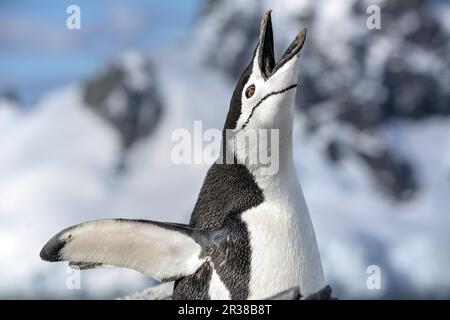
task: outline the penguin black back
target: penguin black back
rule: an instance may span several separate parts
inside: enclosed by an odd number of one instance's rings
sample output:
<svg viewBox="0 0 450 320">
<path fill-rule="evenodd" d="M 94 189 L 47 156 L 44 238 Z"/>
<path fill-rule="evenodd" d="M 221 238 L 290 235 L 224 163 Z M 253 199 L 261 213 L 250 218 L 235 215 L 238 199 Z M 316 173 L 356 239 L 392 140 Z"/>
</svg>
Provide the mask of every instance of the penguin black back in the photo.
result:
<svg viewBox="0 0 450 320">
<path fill-rule="evenodd" d="M 248 232 L 244 222 L 239 219 L 239 214 L 262 203 L 264 199 L 262 191 L 255 182 L 254 178 L 245 166 L 241 164 L 221 164 L 215 163 L 208 171 L 191 217 L 190 227 L 213 231 L 224 227 L 221 232 L 226 232 L 231 238 L 226 242 L 227 248 L 221 248 L 211 255 L 211 259 L 216 271 L 229 291 L 232 299 L 245 299 L 248 295 L 249 271 L 251 251 Z M 175 285 L 173 299 L 209 299 L 208 291 L 212 270 L 210 263 L 205 263 L 195 274 L 177 281 Z M 234 259 L 227 259 L 225 252 Z"/>
<path fill-rule="evenodd" d="M 225 258 L 219 252 L 215 255 L 214 264 L 219 266 L 218 273 L 234 299 L 244 299 L 248 294 L 248 287 L 250 270 L 242 270 L 242 266 L 250 266 L 250 248 L 247 230 L 243 222 L 238 219 L 237 215 L 260 204 L 264 199 L 262 191 L 255 182 L 254 178 L 245 165 L 239 164 L 235 158 L 232 164 L 214 163 L 208 171 L 204 181 L 190 219 L 190 227 L 212 231 L 220 229 L 223 225 L 226 218 L 235 230 L 232 234 L 241 236 L 233 239 L 234 245 L 232 254 L 236 257 L 231 264 L 227 264 L 225 268 L 220 267 L 221 263 Z M 212 270 L 210 263 L 205 263 L 196 274 L 176 281 L 173 295 L 173 299 L 209 299 L 208 291 Z M 234 129 L 241 114 L 241 106 L 242 92 L 252 72 L 252 62 L 246 68 L 238 81 L 233 93 L 228 114 L 224 125 L 222 137 L 222 157 L 225 158 L 228 152 L 226 140 L 226 130 Z"/>
</svg>

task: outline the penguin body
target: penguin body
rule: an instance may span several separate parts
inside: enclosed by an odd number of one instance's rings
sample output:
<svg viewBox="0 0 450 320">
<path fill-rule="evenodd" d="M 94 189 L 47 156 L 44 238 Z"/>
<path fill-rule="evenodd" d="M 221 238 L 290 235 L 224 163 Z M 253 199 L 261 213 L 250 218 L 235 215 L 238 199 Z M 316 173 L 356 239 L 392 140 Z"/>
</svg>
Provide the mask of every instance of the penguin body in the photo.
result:
<svg viewBox="0 0 450 320">
<path fill-rule="evenodd" d="M 131 268 L 164 282 L 175 281 L 173 299 L 265 299 L 297 286 L 303 296 L 311 295 L 324 287 L 323 273 L 313 228 L 295 169 L 292 153 L 292 137 L 295 94 L 296 90 L 298 54 L 304 43 L 306 31 L 301 31 L 278 63 L 275 63 L 270 11 L 263 18 L 259 42 L 251 62 L 239 80 L 233 94 L 223 133 L 222 158 L 209 169 L 200 192 L 188 225 L 141 220 L 118 219 L 93 221 L 68 228 L 55 235 L 41 250 L 41 258 L 48 261 L 69 261 L 72 265 L 97 267 L 102 264 Z M 235 143 L 250 132 L 261 130 L 276 130 L 278 137 L 277 146 L 269 143 L 264 151 L 278 154 L 278 169 L 268 175 L 263 165 L 249 161 L 249 155 L 258 151 L 259 145 Z M 233 163 L 224 162 L 225 158 L 232 159 Z"/>
<path fill-rule="evenodd" d="M 237 264 L 225 263 L 223 268 L 217 268 L 218 262 L 213 260 L 209 266 L 201 269 L 195 274 L 175 282 L 174 298 L 185 298 L 189 297 L 219 299 L 225 297 L 233 299 L 257 299 L 266 298 L 299 285 L 302 295 L 309 295 L 321 289 L 324 285 L 323 273 L 313 228 L 301 188 L 298 182 L 292 155 L 292 131 L 296 77 L 296 54 L 289 59 L 289 49 L 285 55 L 288 59 L 275 65 L 273 53 L 273 38 L 270 11 L 262 21 L 260 39 L 252 60 L 239 80 L 233 95 L 228 116 L 224 128 L 222 153 L 231 155 L 237 164 L 214 164 L 208 172 L 190 221 L 192 227 L 214 231 L 232 221 L 234 225 L 239 227 L 230 231 L 230 237 L 238 239 L 239 248 L 227 256 L 229 261 L 238 260 Z M 280 130 L 280 170 L 274 175 L 264 175 L 258 165 L 244 165 L 246 158 L 245 151 L 235 147 L 234 139 L 227 139 L 225 131 L 230 130 L 239 133 L 253 125 L 252 117 L 260 117 L 264 119 L 264 114 L 258 114 L 258 108 L 264 108 L 279 96 L 285 96 L 274 106 L 285 109 L 268 115 L 269 121 L 267 128 Z M 280 70 L 285 73 L 258 96 L 252 97 L 254 101 L 247 106 L 242 104 L 246 100 L 245 89 L 250 85 L 255 85 L 256 90 L 261 87 Z M 208 296 L 201 295 L 202 290 L 196 291 L 201 282 L 212 274 L 209 284 Z M 303 43 L 305 34 L 301 32 L 290 48 L 300 50 Z M 260 129 L 263 121 L 258 121 L 253 128 Z M 283 62 L 286 70 L 281 70 Z M 264 74 L 265 70 L 273 74 Z"/>
</svg>

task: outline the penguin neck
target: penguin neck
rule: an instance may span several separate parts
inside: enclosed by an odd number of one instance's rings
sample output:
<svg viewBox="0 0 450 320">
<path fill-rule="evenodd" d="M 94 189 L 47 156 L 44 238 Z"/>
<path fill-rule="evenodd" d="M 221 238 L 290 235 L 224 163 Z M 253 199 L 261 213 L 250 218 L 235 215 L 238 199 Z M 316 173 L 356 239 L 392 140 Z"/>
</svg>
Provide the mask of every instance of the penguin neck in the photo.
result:
<svg viewBox="0 0 450 320">
<path fill-rule="evenodd" d="M 299 190 L 300 186 L 297 176 L 294 163 L 293 154 L 293 150 L 292 125 L 287 125 L 289 126 L 280 127 L 279 132 L 278 146 L 272 149 L 272 156 L 276 152 L 278 153 L 278 157 L 273 157 L 273 162 L 278 161 L 277 165 L 271 164 L 271 170 L 267 170 L 267 166 L 255 165 L 247 165 L 247 167 L 254 177 L 257 184 L 263 191 L 267 200 L 273 196 L 278 200 L 282 198 L 289 201 L 295 201 L 296 197 L 294 195 L 301 191 Z M 293 194 L 293 198 L 289 196 Z"/>
<path fill-rule="evenodd" d="M 288 177 L 296 179 L 296 175 L 293 157 L 293 126 L 292 119 L 285 121 L 283 125 L 274 124 L 275 129 L 252 130 L 252 133 L 242 131 L 237 133 L 232 139 L 228 138 L 225 144 L 227 153 L 227 158 L 232 158 L 238 164 L 245 165 L 249 172 L 254 176 L 255 180 L 264 184 L 269 183 L 275 183 Z M 252 141 L 256 136 L 257 142 Z M 245 139 L 250 138 L 250 140 Z"/>
</svg>

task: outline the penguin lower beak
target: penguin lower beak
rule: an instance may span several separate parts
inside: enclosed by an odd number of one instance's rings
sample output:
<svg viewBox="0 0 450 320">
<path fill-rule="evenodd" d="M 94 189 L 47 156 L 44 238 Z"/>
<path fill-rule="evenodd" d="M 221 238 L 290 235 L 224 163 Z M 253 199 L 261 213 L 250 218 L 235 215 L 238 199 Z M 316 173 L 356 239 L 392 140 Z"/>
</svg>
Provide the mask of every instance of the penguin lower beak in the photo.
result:
<svg viewBox="0 0 450 320">
<path fill-rule="evenodd" d="M 259 43 L 259 48 L 258 61 L 261 72 L 266 79 L 267 79 L 271 76 L 287 62 L 297 55 L 298 55 L 304 44 L 306 37 L 307 30 L 304 28 L 298 33 L 296 37 L 287 49 L 278 63 L 276 63 L 274 52 L 273 32 L 271 18 L 271 12 L 269 9 L 266 13 L 261 24 Z"/>
</svg>

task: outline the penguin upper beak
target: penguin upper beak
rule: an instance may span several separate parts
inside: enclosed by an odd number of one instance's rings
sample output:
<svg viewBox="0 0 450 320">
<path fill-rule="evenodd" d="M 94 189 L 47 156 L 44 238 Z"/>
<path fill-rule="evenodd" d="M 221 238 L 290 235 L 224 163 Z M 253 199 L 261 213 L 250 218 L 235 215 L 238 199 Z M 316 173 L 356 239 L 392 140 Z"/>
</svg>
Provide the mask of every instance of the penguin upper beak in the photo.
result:
<svg viewBox="0 0 450 320">
<path fill-rule="evenodd" d="M 283 66 L 287 62 L 299 53 L 303 46 L 306 36 L 306 29 L 304 28 L 298 33 L 296 37 L 287 49 L 278 63 L 275 62 L 274 49 L 273 32 L 271 18 L 271 12 L 269 9 L 266 13 L 261 24 L 260 36 L 259 41 L 258 61 L 261 72 L 266 79 L 267 79 Z"/>
</svg>

